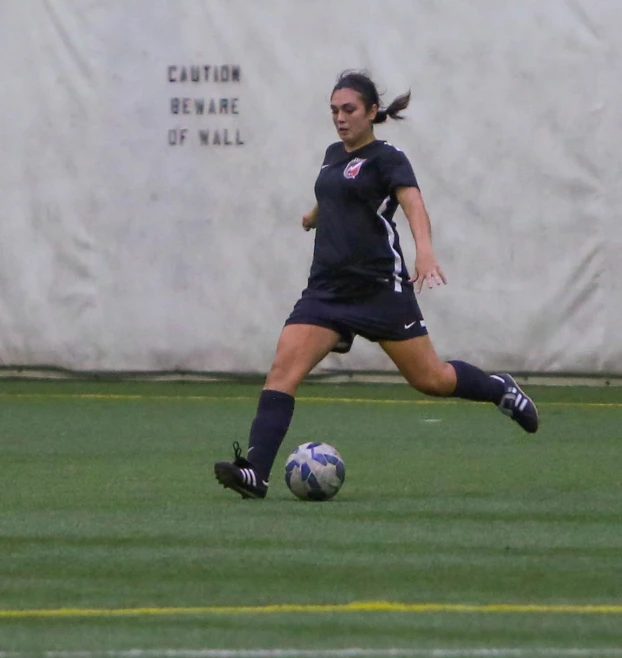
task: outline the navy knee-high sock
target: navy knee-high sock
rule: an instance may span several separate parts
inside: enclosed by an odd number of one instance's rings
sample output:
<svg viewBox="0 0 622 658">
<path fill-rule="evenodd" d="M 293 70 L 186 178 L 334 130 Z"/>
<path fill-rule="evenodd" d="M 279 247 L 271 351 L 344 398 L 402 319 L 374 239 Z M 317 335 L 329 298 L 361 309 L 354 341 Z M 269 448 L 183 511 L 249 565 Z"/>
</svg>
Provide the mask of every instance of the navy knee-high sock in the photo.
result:
<svg viewBox="0 0 622 658">
<path fill-rule="evenodd" d="M 293 415 L 295 402 L 294 397 L 284 392 L 266 389 L 261 393 L 255 418 L 251 426 L 247 458 L 263 479 L 267 481 L 278 451 L 287 432 Z"/>
<path fill-rule="evenodd" d="M 468 363 L 457 360 L 448 361 L 454 368 L 456 373 L 457 381 L 456 387 L 452 396 L 474 401 L 484 401 L 499 404 L 504 393 L 504 386 L 502 382 L 489 376 L 483 371 L 477 367 Z"/>
</svg>

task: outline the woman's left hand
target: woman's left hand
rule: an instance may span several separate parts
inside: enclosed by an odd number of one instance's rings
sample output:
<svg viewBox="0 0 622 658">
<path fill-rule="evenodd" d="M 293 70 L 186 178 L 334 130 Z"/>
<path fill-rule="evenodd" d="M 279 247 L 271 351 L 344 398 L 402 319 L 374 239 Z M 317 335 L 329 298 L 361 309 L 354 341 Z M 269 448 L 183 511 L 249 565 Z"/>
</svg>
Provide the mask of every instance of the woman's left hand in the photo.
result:
<svg viewBox="0 0 622 658">
<path fill-rule="evenodd" d="M 420 293 L 425 283 L 430 289 L 447 283 L 446 277 L 432 254 L 422 254 L 417 256 L 414 269 L 414 273 L 409 282 L 416 284 L 416 292 Z"/>
</svg>

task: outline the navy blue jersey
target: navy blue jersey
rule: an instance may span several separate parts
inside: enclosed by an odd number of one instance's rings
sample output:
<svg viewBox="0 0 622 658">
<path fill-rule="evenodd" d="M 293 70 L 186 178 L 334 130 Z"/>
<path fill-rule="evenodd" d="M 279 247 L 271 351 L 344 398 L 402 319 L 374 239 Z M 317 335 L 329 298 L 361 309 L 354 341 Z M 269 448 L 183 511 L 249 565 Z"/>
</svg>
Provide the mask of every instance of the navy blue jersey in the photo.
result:
<svg viewBox="0 0 622 658">
<path fill-rule="evenodd" d="M 398 205 L 396 190 L 401 187 L 419 187 L 411 165 L 404 153 L 385 141 L 376 140 L 354 152 L 347 152 L 342 142 L 331 144 L 328 148 L 315 187 L 318 208 L 314 252 L 306 294 L 328 299 L 361 297 L 374 294 L 384 287 L 399 292 L 412 290 L 393 217 Z"/>
</svg>

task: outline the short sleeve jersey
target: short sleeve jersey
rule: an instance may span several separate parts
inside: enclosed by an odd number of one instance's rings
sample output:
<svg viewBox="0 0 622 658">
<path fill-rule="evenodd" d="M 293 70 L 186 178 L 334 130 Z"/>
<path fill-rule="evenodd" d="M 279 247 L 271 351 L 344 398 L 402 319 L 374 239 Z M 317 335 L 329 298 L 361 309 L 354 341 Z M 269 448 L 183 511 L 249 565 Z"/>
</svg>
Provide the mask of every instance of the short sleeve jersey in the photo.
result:
<svg viewBox="0 0 622 658">
<path fill-rule="evenodd" d="M 306 294 L 324 298 L 344 299 L 371 295 L 383 288 L 390 288 L 399 292 L 412 290 L 393 217 L 398 205 L 396 190 L 401 187 L 419 187 L 410 162 L 404 153 L 386 141 L 376 140 L 355 151 L 347 152 L 342 142 L 331 144 L 328 148 L 315 185 L 315 193 L 318 205 L 314 253 Z"/>
</svg>

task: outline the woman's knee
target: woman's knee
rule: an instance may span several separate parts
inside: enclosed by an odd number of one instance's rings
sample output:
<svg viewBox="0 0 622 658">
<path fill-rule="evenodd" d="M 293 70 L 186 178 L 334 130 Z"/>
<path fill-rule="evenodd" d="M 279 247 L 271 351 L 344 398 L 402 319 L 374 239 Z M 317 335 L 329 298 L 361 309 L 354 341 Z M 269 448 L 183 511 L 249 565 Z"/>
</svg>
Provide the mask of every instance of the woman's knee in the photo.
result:
<svg viewBox="0 0 622 658">
<path fill-rule="evenodd" d="M 319 326 L 311 325 L 293 324 L 285 326 L 281 334 L 277 347 L 276 355 L 267 377 L 265 387 L 284 392 L 294 395 L 298 387 L 307 375 L 326 355 L 333 348 L 339 337 L 337 333 L 332 330 Z"/>
<path fill-rule="evenodd" d="M 282 391 L 291 395 L 295 394 L 298 387 L 306 375 L 305 371 L 299 367 L 295 360 L 287 361 L 277 355 L 268 373 L 265 384 L 265 388 Z"/>
<path fill-rule="evenodd" d="M 454 368 L 448 363 L 439 362 L 437 367 L 426 369 L 425 371 L 419 372 L 408 378 L 408 383 L 414 388 L 420 392 L 430 396 L 441 397 L 446 397 L 451 395 L 455 389 L 456 382 Z"/>
</svg>

